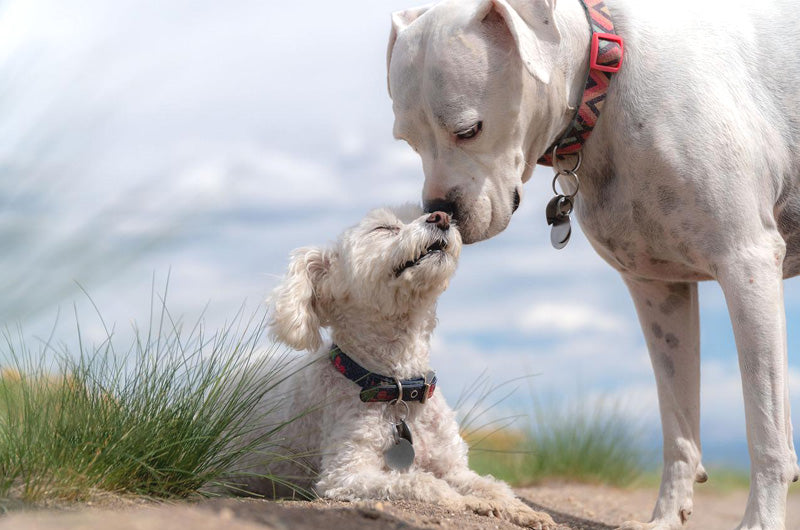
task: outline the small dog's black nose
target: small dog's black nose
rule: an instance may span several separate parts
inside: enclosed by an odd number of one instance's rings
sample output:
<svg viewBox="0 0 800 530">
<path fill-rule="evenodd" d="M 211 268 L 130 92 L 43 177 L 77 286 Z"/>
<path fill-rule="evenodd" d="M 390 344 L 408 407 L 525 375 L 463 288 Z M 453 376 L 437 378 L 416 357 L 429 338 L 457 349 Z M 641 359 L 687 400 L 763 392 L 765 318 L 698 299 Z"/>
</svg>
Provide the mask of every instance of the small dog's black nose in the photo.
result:
<svg viewBox="0 0 800 530">
<path fill-rule="evenodd" d="M 450 217 L 447 213 L 439 211 L 435 211 L 427 218 L 426 222 L 434 224 L 439 228 L 444 231 L 448 230 L 450 226 Z"/>
</svg>

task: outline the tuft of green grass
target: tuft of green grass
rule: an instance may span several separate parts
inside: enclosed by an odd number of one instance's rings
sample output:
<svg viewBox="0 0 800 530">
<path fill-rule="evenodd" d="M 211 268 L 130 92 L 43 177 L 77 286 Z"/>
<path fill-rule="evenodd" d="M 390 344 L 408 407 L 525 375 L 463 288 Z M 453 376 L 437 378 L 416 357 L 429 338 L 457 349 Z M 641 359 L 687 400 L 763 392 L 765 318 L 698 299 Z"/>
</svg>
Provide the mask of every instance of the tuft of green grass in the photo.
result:
<svg viewBox="0 0 800 530">
<path fill-rule="evenodd" d="M 264 427 L 253 414 L 269 415 L 272 410 L 264 410 L 264 399 L 293 371 L 303 367 L 284 362 L 287 355 L 264 343 L 265 314 L 243 318 L 241 310 L 231 324 L 208 336 L 201 321 L 188 329 L 171 317 L 162 300 L 160 314 L 152 315 L 146 331 L 135 328 L 135 343 L 121 356 L 114 349 L 113 331 L 107 331 L 107 340 L 98 346 L 85 346 L 78 328 L 79 349 L 55 348 L 50 340 L 36 350 L 28 349 L 21 333 L 4 332 L 5 351 L 0 351 L 0 492 L 0 498 L 36 502 L 51 500 L 85 500 L 98 492 L 178 499 L 195 494 L 208 484 L 230 485 L 225 472 L 257 448 L 268 458 L 277 459 L 278 451 L 270 451 L 286 422 Z M 269 477 L 277 483 L 288 483 L 284 477 Z M 254 436 L 255 429 L 265 429 L 262 436 Z M 271 407 L 281 404 L 277 398 Z"/>
<path fill-rule="evenodd" d="M 478 389 L 476 402 L 462 418 L 462 434 L 470 445 L 470 466 L 479 473 L 492 475 L 517 486 L 529 485 L 548 479 L 607 484 L 617 486 L 630 486 L 647 471 L 648 453 L 644 446 L 640 428 L 620 412 L 616 405 L 604 403 L 590 406 L 576 402 L 572 404 L 544 406 L 533 398 L 532 412 L 520 426 L 520 416 L 510 416 L 479 424 L 479 420 L 513 393 L 515 389 L 501 392 L 510 382 L 494 387 L 484 381 L 472 387 Z"/>
</svg>

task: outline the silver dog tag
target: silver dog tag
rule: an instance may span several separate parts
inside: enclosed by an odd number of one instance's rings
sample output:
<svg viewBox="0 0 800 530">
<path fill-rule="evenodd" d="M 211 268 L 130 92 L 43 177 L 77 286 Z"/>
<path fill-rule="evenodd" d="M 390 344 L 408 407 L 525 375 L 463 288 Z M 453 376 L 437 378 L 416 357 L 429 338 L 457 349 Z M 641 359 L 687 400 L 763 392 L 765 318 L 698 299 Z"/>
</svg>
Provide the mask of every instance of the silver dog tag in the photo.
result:
<svg viewBox="0 0 800 530">
<path fill-rule="evenodd" d="M 551 244 L 556 249 L 563 249 L 567 244 L 571 236 L 571 224 L 568 216 L 553 224 L 551 231 Z"/>
<path fill-rule="evenodd" d="M 405 422 L 401 420 L 400 422 L 392 427 L 392 431 L 394 440 L 392 444 L 384 453 L 385 464 L 388 468 L 396 471 L 405 471 L 409 469 L 414 462 L 415 454 L 410 430 Z"/>
<path fill-rule="evenodd" d="M 552 226 L 551 233 L 551 243 L 555 249 L 561 249 L 565 247 L 571 236 L 571 230 L 570 213 L 572 212 L 573 206 L 571 199 L 562 195 L 558 195 L 549 201 L 546 210 L 546 216 L 548 224 Z"/>
</svg>

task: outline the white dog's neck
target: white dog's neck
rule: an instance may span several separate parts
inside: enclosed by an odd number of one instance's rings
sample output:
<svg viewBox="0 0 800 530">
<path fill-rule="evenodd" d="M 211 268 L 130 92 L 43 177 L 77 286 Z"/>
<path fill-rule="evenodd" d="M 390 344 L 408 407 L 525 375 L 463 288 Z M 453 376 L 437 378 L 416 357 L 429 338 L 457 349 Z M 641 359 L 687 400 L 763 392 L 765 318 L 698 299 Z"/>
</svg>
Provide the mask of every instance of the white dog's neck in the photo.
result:
<svg viewBox="0 0 800 530">
<path fill-rule="evenodd" d="M 561 38 L 558 48 L 558 56 L 550 83 L 553 87 L 545 92 L 555 98 L 551 103 L 553 110 L 550 128 L 545 131 L 547 137 L 544 142 L 545 147 L 550 146 L 561 137 L 572 122 L 577 108 L 580 104 L 585 90 L 591 46 L 591 27 L 585 10 L 580 0 L 561 0 L 557 3 L 555 19 Z M 525 2 L 528 0 L 512 0 L 512 5 Z M 532 143 L 541 144 L 543 139 L 532 139 Z M 541 131 L 541 123 L 531 129 Z M 528 83 L 536 83 L 534 79 L 529 79 Z M 530 92 L 537 92 L 531 87 Z M 536 153 L 537 156 L 544 153 Z"/>
<path fill-rule="evenodd" d="M 584 93 L 591 45 L 591 27 L 582 3 L 578 0 L 561 0 L 557 3 L 556 12 L 556 22 L 562 38 L 559 49 L 561 53 L 558 64 L 563 71 L 563 75 L 566 82 L 568 105 L 574 109 L 578 106 Z M 568 121 L 564 126 L 568 125 Z"/>
<path fill-rule="evenodd" d="M 429 346 L 430 336 L 436 324 L 435 304 L 426 309 L 417 308 L 411 313 L 388 320 L 375 315 L 371 310 L 356 314 L 349 312 L 347 317 L 331 325 L 331 339 L 344 352 L 363 367 L 373 372 L 392 377 L 405 378 L 417 377 L 426 373 L 429 369 Z"/>
</svg>

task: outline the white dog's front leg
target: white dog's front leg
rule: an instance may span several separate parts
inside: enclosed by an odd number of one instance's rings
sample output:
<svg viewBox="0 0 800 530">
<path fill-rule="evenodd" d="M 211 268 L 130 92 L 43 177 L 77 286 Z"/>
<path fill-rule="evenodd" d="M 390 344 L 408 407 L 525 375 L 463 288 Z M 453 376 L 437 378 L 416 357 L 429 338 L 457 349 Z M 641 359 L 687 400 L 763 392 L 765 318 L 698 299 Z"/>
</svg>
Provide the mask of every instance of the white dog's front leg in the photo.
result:
<svg viewBox="0 0 800 530">
<path fill-rule="evenodd" d="M 693 483 L 706 481 L 707 476 L 702 466 L 699 430 L 699 385 L 700 381 L 699 358 L 699 321 L 697 283 L 672 283 L 652 281 L 641 281 L 625 278 L 637 310 L 641 326 L 644 332 L 656 379 L 662 425 L 664 466 L 659 494 L 650 523 L 627 522 L 620 528 L 629 530 L 648 529 L 666 530 L 680 528 L 693 511 Z"/>
<path fill-rule="evenodd" d="M 744 397 L 747 431 L 751 462 L 751 485 L 746 511 L 740 529 L 754 530 L 783 529 L 785 524 L 785 509 L 789 481 L 797 480 L 798 467 L 793 445 L 788 403 L 786 323 L 783 299 L 782 266 L 785 249 L 783 241 L 776 234 L 772 244 L 753 245 L 736 251 L 718 266 L 718 280 L 724 292 L 732 321 L 738 351 Z"/>
</svg>

